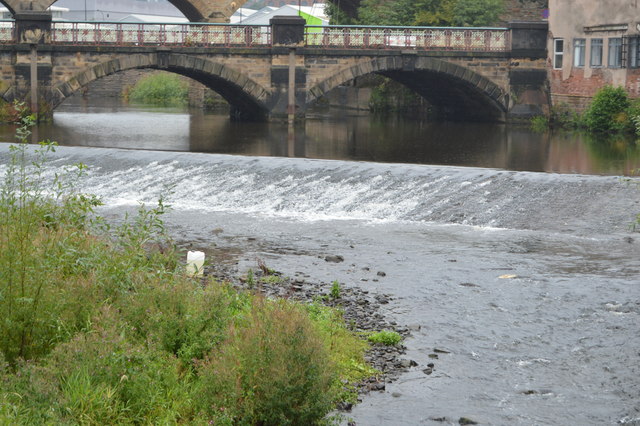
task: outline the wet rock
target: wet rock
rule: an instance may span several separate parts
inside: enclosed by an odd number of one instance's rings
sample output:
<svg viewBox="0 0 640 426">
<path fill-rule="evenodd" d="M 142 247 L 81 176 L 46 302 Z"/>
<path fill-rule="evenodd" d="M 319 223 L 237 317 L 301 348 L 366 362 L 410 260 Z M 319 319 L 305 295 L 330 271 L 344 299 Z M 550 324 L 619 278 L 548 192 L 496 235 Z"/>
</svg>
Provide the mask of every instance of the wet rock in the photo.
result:
<svg viewBox="0 0 640 426">
<path fill-rule="evenodd" d="M 434 352 L 437 353 L 445 354 L 449 354 L 451 352 L 442 349 L 434 348 Z"/>
<path fill-rule="evenodd" d="M 428 357 L 434 359 L 438 359 L 438 355 L 434 353 L 430 354 L 429 353 Z"/>
<path fill-rule="evenodd" d="M 433 421 L 439 422 L 443 422 L 447 421 L 447 418 L 445 417 L 430 417 L 429 419 Z"/>
<path fill-rule="evenodd" d="M 404 359 L 400 361 L 400 366 L 404 368 L 408 368 L 412 366 L 412 364 L 411 360 L 405 359 Z"/>
<path fill-rule="evenodd" d="M 538 392 L 534 390 L 526 390 L 521 392 L 522 394 L 527 395 L 537 394 Z"/>
<path fill-rule="evenodd" d="M 325 256 L 324 260 L 327 262 L 336 263 L 340 263 L 344 261 L 344 257 L 339 255 L 327 255 L 329 256 Z"/>
<path fill-rule="evenodd" d="M 469 418 L 463 417 L 461 417 L 458 421 L 459 425 L 474 425 L 478 424 L 477 422 Z"/>
<path fill-rule="evenodd" d="M 432 368 L 436 365 L 433 363 L 429 363 L 428 362 L 427 367 Z"/>
<path fill-rule="evenodd" d="M 386 388 L 386 386 L 384 382 L 375 382 L 377 383 L 373 383 L 370 385 L 370 389 L 373 391 L 384 391 Z"/>
<path fill-rule="evenodd" d="M 397 398 L 402 396 L 403 395 L 399 392 L 394 392 L 390 395 L 392 395 L 392 397 Z"/>
<path fill-rule="evenodd" d="M 376 298 L 375 299 L 378 303 L 383 304 L 387 304 L 389 303 L 389 299 L 385 296 L 383 295 L 378 295 L 374 297 Z"/>
<path fill-rule="evenodd" d="M 348 402 L 340 402 L 336 405 L 336 409 L 340 411 L 350 412 L 353 406 L 353 404 Z"/>
<path fill-rule="evenodd" d="M 383 271 L 378 271 L 377 274 L 377 276 L 384 277 L 386 276 L 386 273 Z"/>
<path fill-rule="evenodd" d="M 473 283 L 467 282 L 463 283 L 461 283 L 458 285 L 465 287 L 479 287 L 478 285 Z"/>
<path fill-rule="evenodd" d="M 429 375 L 431 375 L 433 373 L 433 369 L 431 368 L 427 368 L 422 370 L 424 374 Z"/>
</svg>

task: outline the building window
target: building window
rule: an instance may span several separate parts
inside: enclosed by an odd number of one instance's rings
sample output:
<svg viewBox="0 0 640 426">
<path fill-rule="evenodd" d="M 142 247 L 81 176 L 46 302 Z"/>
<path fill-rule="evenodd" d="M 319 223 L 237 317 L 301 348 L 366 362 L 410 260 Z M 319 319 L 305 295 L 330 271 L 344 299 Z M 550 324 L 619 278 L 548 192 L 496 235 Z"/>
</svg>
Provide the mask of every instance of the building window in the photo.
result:
<svg viewBox="0 0 640 426">
<path fill-rule="evenodd" d="M 554 39 L 554 60 L 553 65 L 554 69 L 561 69 L 563 65 L 564 42 L 564 40 L 562 39 Z"/>
<path fill-rule="evenodd" d="M 618 68 L 622 67 L 622 38 L 609 38 L 608 49 L 608 66 L 612 68 Z"/>
<path fill-rule="evenodd" d="M 586 39 L 574 39 L 574 67 L 584 67 L 585 63 L 586 43 Z"/>
<path fill-rule="evenodd" d="M 602 63 L 603 53 L 603 39 L 598 38 L 596 39 L 591 39 L 590 56 L 590 66 L 593 68 L 597 68 L 602 66 L 603 62 Z"/>
<path fill-rule="evenodd" d="M 628 47 L 628 52 L 629 68 L 636 68 L 640 67 L 640 37 L 633 37 L 629 38 Z"/>
</svg>

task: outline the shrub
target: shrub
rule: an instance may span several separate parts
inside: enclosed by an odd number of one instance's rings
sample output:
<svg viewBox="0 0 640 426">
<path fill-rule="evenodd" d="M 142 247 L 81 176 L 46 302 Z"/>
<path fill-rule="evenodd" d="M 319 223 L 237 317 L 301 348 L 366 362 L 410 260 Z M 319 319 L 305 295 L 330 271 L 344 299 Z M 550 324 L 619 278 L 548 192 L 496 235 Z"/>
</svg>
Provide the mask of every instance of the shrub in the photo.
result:
<svg viewBox="0 0 640 426">
<path fill-rule="evenodd" d="M 539 133 L 543 133 L 549 129 L 550 123 L 547 117 L 546 117 L 542 115 L 538 115 L 540 116 L 536 116 L 532 117 L 530 124 L 532 130 Z"/>
<path fill-rule="evenodd" d="M 181 106 L 187 104 L 188 100 L 188 84 L 177 75 L 163 72 L 150 75 L 139 80 L 127 94 L 129 100 L 135 102 L 157 105 L 172 106 Z"/>
<path fill-rule="evenodd" d="M 626 91 L 621 87 L 605 86 L 596 93 L 590 106 L 585 114 L 585 123 L 588 129 L 594 132 L 625 131 L 629 126 L 629 118 L 626 112 L 627 108 L 631 105 Z"/>
<path fill-rule="evenodd" d="M 318 423 L 332 408 L 333 398 L 329 391 L 335 379 L 329 355 L 313 325 L 298 306 L 281 301 L 269 301 L 256 298 L 251 312 L 244 324 L 238 323 L 229 330 L 229 341 L 211 354 L 197 369 L 201 378 L 200 407 L 206 411 L 214 423 L 252 424 L 273 425 L 296 424 L 304 425 Z"/>
<path fill-rule="evenodd" d="M 373 333 L 368 335 L 367 338 L 370 342 L 378 344 L 382 344 L 387 346 L 391 346 L 396 345 L 402 341 L 402 336 L 398 333 L 394 331 L 384 330 L 379 332 Z"/>
<path fill-rule="evenodd" d="M 631 122 L 631 130 L 637 135 L 635 136 L 640 136 L 640 97 L 631 101 L 629 106 L 627 109 L 627 114 Z"/>
</svg>

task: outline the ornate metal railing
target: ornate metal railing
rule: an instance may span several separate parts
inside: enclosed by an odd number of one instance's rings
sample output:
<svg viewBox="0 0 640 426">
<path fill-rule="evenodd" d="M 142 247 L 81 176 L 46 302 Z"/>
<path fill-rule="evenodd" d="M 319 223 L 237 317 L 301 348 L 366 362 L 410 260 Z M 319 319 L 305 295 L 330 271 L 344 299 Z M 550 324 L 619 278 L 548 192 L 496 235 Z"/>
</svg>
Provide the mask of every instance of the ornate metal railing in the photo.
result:
<svg viewBox="0 0 640 426">
<path fill-rule="evenodd" d="M 388 27 L 338 26 L 307 26 L 305 33 L 305 42 L 308 47 L 339 48 L 359 48 L 394 49 L 400 48 L 426 50 L 484 51 L 510 51 L 509 29 L 505 28 L 449 28 L 427 27 Z"/>
<path fill-rule="evenodd" d="M 112 45 L 125 46 L 129 45 L 182 46 L 271 46 L 271 33 L 270 26 L 243 26 L 223 24 L 148 24 L 124 23 L 52 22 L 51 44 L 92 45 Z"/>
<path fill-rule="evenodd" d="M 220 24 L 169 24 L 94 22 L 52 22 L 51 44 L 82 45 L 120 45 L 203 46 L 233 46 L 248 47 L 257 46 L 268 47 L 272 45 L 271 26 Z M 311 48 L 316 47 L 338 49 L 402 49 L 501 52 L 510 50 L 510 31 L 506 28 L 449 28 L 427 27 L 383 27 L 345 26 L 306 26 L 305 31 L 305 45 Z M 15 43 L 14 21 L 0 21 L 0 43 Z"/>
</svg>

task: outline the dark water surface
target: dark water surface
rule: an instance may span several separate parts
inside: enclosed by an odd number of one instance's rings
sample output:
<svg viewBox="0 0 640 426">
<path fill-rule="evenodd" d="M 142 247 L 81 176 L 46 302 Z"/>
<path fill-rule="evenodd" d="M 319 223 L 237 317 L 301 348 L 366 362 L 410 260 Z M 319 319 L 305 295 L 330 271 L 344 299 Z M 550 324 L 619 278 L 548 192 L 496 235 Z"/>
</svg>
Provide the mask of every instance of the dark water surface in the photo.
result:
<svg viewBox="0 0 640 426">
<path fill-rule="evenodd" d="M 305 122 L 296 124 L 293 134 L 289 133 L 286 123 L 233 123 L 226 113 L 205 113 L 200 110 L 187 111 L 179 109 L 123 106 L 118 100 L 107 99 L 100 105 L 93 99 L 90 106 L 80 97 L 72 97 L 55 112 L 53 123 L 39 125 L 37 138 L 57 140 L 61 145 L 161 150 L 247 155 L 446 165 L 498 168 L 509 170 L 566 173 L 627 175 L 640 167 L 640 145 L 627 140 L 596 141 L 582 134 L 561 132 L 541 134 L 533 132 L 526 126 L 508 126 L 495 124 L 431 123 L 393 117 L 381 118 L 353 111 L 331 110 L 311 112 Z M 0 140 L 11 141 L 13 128 L 4 125 L 0 130 Z"/>
<path fill-rule="evenodd" d="M 44 174 L 52 175 L 79 161 L 90 166 L 80 189 L 100 196 L 106 204 L 102 211 L 109 219 L 135 209 L 139 202 L 153 203 L 171 187 L 168 227 L 176 238 L 206 252 L 213 262 L 227 262 L 241 273 L 256 268 L 256 257 L 285 275 L 330 284 L 336 281 L 393 297 L 383 310 L 391 319 L 412 329 L 406 357 L 419 363 L 382 392 L 371 393 L 349 415 L 360 425 L 457 425 L 463 416 L 484 425 L 640 425 L 640 235 L 628 229 L 640 209 L 640 180 L 622 181 L 619 175 L 639 166 L 637 148 L 622 141 L 598 146 L 578 136 L 541 136 L 522 129 L 476 125 L 435 125 L 347 116 L 311 119 L 297 128 L 294 143 L 287 143 L 287 128 L 276 124 L 240 125 L 228 122 L 227 116 L 90 108 L 98 113 L 84 114 L 70 108 L 55 115 L 54 127 L 41 127 L 38 132 L 78 146 L 59 148 Z M 0 143 L 0 175 L 8 158 L 8 145 Z M 343 255 L 343 263 L 324 262 L 326 255 Z M 81 145 L 112 147 L 141 149 L 88 148 Z M 433 375 L 422 372 L 433 361 Z"/>
</svg>

